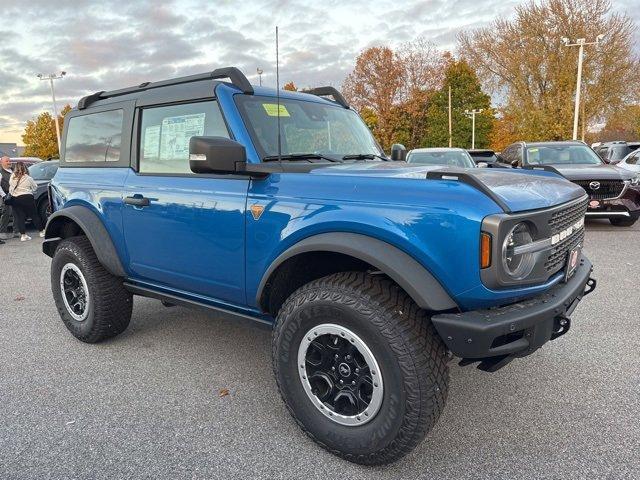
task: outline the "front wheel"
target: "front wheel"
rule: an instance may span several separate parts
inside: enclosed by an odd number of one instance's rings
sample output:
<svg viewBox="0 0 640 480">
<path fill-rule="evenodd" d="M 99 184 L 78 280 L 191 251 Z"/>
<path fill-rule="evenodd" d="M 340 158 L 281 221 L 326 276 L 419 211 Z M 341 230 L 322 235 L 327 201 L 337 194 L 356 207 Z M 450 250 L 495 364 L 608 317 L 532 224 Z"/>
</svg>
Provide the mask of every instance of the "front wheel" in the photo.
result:
<svg viewBox="0 0 640 480">
<path fill-rule="evenodd" d="M 273 340 L 273 365 L 280 393 L 295 420 L 308 435 L 326 449 L 350 461 L 370 465 L 392 463 L 413 450 L 435 424 L 445 404 L 448 387 L 448 370 L 445 347 L 435 331 L 427 315 L 396 285 L 387 279 L 360 272 L 347 272 L 332 275 L 307 284 L 298 290 L 287 300 L 278 314 Z"/>
<path fill-rule="evenodd" d="M 629 227 L 634 225 L 638 219 L 638 217 L 612 217 L 610 218 L 609 219 L 610 223 L 615 226 L 625 227 Z"/>
<path fill-rule="evenodd" d="M 88 239 L 82 235 L 62 240 L 57 247 L 51 265 L 51 284 L 53 296 L 60 315 L 66 327 L 75 337 L 84 342 L 95 343 L 122 333 L 128 326 L 132 312 L 132 295 L 124 288 L 122 279 L 111 275 L 100 263 Z"/>
</svg>

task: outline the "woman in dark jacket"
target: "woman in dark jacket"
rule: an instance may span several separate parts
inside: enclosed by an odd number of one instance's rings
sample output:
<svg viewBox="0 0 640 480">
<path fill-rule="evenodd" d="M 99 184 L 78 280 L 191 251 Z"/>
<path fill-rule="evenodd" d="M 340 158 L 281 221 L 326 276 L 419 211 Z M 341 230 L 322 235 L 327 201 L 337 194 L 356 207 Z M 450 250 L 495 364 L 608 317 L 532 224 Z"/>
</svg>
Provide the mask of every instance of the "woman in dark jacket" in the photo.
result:
<svg viewBox="0 0 640 480">
<path fill-rule="evenodd" d="M 14 219 L 14 223 L 21 235 L 21 241 L 31 240 L 30 236 L 26 235 L 25 222 L 29 217 L 40 232 L 40 237 L 44 237 L 43 223 L 37 210 L 34 195 L 37 189 L 37 185 L 34 180 L 30 177 L 27 169 L 23 162 L 16 163 L 16 165 L 9 181 L 9 192 L 13 198 L 11 205 L 13 210 Z"/>
</svg>

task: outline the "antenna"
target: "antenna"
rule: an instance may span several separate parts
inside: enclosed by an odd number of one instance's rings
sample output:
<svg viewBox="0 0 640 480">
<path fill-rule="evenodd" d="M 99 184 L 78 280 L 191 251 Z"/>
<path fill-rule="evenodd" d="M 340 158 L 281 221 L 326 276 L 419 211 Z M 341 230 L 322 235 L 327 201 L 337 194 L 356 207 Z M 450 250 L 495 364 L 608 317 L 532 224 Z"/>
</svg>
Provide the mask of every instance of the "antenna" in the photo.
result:
<svg viewBox="0 0 640 480">
<path fill-rule="evenodd" d="M 279 33 L 277 25 L 275 30 L 276 52 L 276 85 L 277 107 L 277 138 L 278 160 L 280 168 L 284 171 L 284 168 L 282 167 L 281 148 L 281 136 L 280 113 L 280 103 L 279 70 Z"/>
</svg>

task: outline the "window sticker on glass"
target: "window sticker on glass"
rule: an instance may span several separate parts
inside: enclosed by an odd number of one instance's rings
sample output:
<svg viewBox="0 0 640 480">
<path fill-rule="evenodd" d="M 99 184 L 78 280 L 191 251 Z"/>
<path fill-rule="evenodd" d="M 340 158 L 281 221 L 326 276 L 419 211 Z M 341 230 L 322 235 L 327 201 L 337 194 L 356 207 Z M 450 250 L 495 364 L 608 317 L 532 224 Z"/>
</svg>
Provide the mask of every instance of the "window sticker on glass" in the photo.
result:
<svg viewBox="0 0 640 480">
<path fill-rule="evenodd" d="M 193 136 L 200 136 L 204 134 L 205 116 L 205 112 L 196 114 L 164 118 L 161 127 L 160 158 L 165 159 L 188 158 L 189 152 L 189 139 Z"/>
<path fill-rule="evenodd" d="M 266 112 L 270 116 L 278 116 L 278 104 L 268 103 L 263 103 L 262 105 Z M 280 104 L 279 107 L 280 117 L 289 117 L 290 115 L 285 105 Z"/>
<path fill-rule="evenodd" d="M 144 141 L 143 148 L 144 158 L 148 159 L 151 158 L 158 158 L 159 149 L 160 141 L 160 125 L 153 125 L 145 128 L 144 135 Z"/>
</svg>

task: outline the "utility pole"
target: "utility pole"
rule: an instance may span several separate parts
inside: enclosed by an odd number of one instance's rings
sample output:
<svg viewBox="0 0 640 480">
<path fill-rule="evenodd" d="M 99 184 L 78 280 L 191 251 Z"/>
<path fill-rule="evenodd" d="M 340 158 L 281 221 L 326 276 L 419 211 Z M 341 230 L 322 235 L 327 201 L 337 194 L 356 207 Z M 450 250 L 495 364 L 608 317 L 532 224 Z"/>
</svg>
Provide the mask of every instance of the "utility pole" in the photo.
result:
<svg viewBox="0 0 640 480">
<path fill-rule="evenodd" d="M 451 85 L 449 85 L 448 90 L 448 116 L 449 138 L 449 148 L 453 147 L 452 146 L 452 104 L 451 89 Z"/>
<path fill-rule="evenodd" d="M 40 73 L 36 76 L 41 80 L 49 80 L 52 97 L 53 108 L 54 112 L 54 120 L 56 131 L 58 149 L 59 156 L 61 152 L 61 141 L 60 128 L 58 122 L 58 114 L 56 102 L 54 89 L 54 85 L 53 81 L 59 79 L 63 78 L 67 72 L 63 71 L 58 75 L 54 74 L 44 75 Z"/>
<path fill-rule="evenodd" d="M 484 112 L 483 111 L 483 109 L 474 109 L 472 110 L 465 110 L 465 115 L 466 115 L 472 119 L 472 144 L 471 149 L 475 149 L 475 118 L 476 114 Z"/>
<path fill-rule="evenodd" d="M 262 77 L 263 71 L 259 66 L 256 70 L 258 75 L 259 75 L 259 85 L 262 86 Z"/>
<path fill-rule="evenodd" d="M 601 34 L 597 36 L 595 41 L 591 42 L 587 42 L 585 38 L 580 38 L 571 44 L 569 38 L 563 36 L 562 41 L 566 47 L 572 47 L 577 46 L 579 47 L 578 62 L 578 66 L 576 87 L 573 132 L 573 140 L 577 140 L 578 134 L 578 126 L 580 107 L 581 86 L 582 80 L 582 71 L 584 51 L 584 45 L 598 45 L 600 41 L 605 37 Z"/>
</svg>

